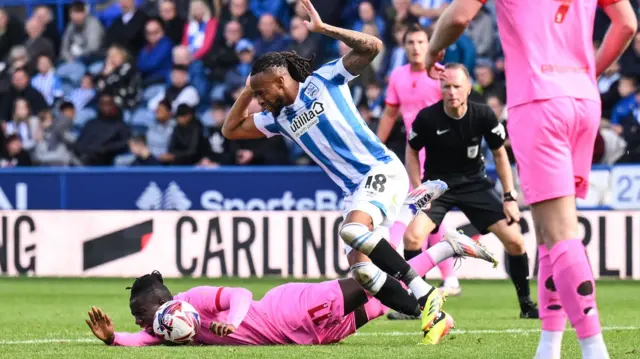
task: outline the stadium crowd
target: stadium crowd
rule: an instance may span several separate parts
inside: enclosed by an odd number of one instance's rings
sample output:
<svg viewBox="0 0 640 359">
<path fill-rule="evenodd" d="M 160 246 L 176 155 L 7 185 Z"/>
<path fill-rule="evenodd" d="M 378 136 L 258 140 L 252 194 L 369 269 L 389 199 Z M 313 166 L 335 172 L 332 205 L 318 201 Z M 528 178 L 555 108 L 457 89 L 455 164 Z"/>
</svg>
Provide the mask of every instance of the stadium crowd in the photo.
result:
<svg viewBox="0 0 640 359">
<path fill-rule="evenodd" d="M 306 15 L 299 2 L 295 0 L 113 0 L 91 8 L 81 0 L 67 5 L 66 28 L 59 32 L 53 10 L 45 6 L 36 7 L 25 20 L 0 7 L 0 166 L 199 165 L 308 165 L 312 162 L 298 147 L 282 136 L 259 140 L 226 140 L 220 133 L 226 113 L 243 88 L 253 60 L 266 52 L 292 50 L 305 57 L 314 56 L 314 67 L 348 52 L 346 45 L 310 33 L 303 22 Z M 325 22 L 358 30 L 382 38 L 385 44 L 384 50 L 363 74 L 350 83 L 353 97 L 363 118 L 374 131 L 384 108 L 385 85 L 392 70 L 407 63 L 401 39 L 409 24 L 417 22 L 430 29 L 449 1 L 444 0 L 323 0 L 313 2 Z M 628 51 L 598 79 L 603 111 L 600 131 L 595 146 L 593 164 L 640 162 L 640 36 L 639 32 Z M 446 50 L 445 62 L 460 62 L 469 69 L 475 79 L 471 100 L 488 104 L 501 121 L 508 121 L 503 57 L 497 32 L 494 1 L 489 0 L 461 38 Z M 387 144 L 403 159 L 406 134 L 402 121 L 397 121 Z M 608 18 L 599 9 L 594 32 L 594 48 L 598 47 L 608 26 Z M 491 162 L 491 151 L 484 151 L 486 161 Z M 256 113 L 261 107 L 254 101 L 251 107 Z"/>
</svg>

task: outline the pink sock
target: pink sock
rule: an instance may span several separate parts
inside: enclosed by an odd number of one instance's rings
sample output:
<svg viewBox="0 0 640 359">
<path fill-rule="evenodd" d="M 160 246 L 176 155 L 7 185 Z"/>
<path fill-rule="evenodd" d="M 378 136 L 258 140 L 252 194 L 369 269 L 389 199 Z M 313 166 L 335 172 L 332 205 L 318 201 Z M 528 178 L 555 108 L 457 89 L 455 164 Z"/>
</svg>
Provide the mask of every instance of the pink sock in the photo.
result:
<svg viewBox="0 0 640 359">
<path fill-rule="evenodd" d="M 600 323 L 595 300 L 595 282 L 585 249 L 581 241 L 576 239 L 557 242 L 549 252 L 553 268 L 553 278 L 563 307 L 579 339 L 585 339 L 601 333 Z"/>
<path fill-rule="evenodd" d="M 377 299 L 373 297 L 367 292 L 368 302 L 364 304 L 365 310 L 369 321 L 382 316 L 388 312 L 389 308 L 385 306 Z"/>
<path fill-rule="evenodd" d="M 441 273 L 442 280 L 445 280 L 451 276 L 455 276 L 454 271 L 454 265 L 455 261 L 453 257 L 451 257 L 441 262 L 437 265 Z M 430 247 L 441 241 L 446 230 L 444 223 L 439 226 L 438 232 L 431 234 L 428 238 L 428 246 Z M 423 247 L 424 250 L 428 249 Z"/>
<path fill-rule="evenodd" d="M 436 266 L 434 261 L 429 253 L 426 251 L 408 261 L 408 264 L 415 270 L 417 274 L 421 277 L 425 276 L 428 272 Z"/>
<path fill-rule="evenodd" d="M 545 245 L 538 245 L 539 262 L 538 283 L 538 295 L 540 316 L 542 324 L 542 330 L 556 332 L 564 332 L 566 325 L 566 313 L 562 307 L 560 299 L 554 283 L 553 272 L 550 255 Z"/>
<path fill-rule="evenodd" d="M 402 222 L 398 221 L 393 224 L 389 230 L 389 241 L 393 248 L 397 248 L 402 240 L 403 240 L 404 232 L 406 231 L 406 227 Z"/>
</svg>

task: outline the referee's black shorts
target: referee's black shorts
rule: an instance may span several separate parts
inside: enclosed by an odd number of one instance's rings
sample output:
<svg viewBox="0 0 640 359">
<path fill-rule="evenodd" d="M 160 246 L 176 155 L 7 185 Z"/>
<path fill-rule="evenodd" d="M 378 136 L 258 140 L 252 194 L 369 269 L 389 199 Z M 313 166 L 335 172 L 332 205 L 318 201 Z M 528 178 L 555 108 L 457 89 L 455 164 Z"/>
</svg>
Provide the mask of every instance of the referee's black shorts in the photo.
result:
<svg viewBox="0 0 640 359">
<path fill-rule="evenodd" d="M 488 228 L 499 221 L 506 218 L 503 211 L 503 201 L 494 188 L 494 184 L 483 171 L 472 175 L 440 176 L 428 176 L 430 180 L 440 179 L 446 182 L 449 188 L 445 193 L 433 202 L 430 210 L 424 212 L 436 225 L 435 234 L 445 216 L 452 208 L 457 207 L 464 213 L 474 227 L 483 234 L 488 233 Z"/>
</svg>

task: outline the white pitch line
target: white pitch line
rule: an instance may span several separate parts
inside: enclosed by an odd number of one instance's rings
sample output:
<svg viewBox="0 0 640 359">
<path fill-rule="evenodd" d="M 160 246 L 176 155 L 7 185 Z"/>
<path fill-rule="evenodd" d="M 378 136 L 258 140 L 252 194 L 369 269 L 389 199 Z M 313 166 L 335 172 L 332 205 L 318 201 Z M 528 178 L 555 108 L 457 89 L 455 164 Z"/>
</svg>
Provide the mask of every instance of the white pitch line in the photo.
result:
<svg viewBox="0 0 640 359">
<path fill-rule="evenodd" d="M 16 340 L 6 340 L 0 341 L 0 345 L 20 345 L 39 344 L 62 343 L 100 343 L 96 338 L 75 338 L 71 339 L 55 338 L 50 338 L 48 339 Z M 504 334 L 527 335 L 537 333 L 539 333 L 540 329 L 526 329 L 516 328 L 514 329 L 490 330 L 461 330 L 453 329 L 449 334 L 460 335 L 495 334 Z M 362 332 L 354 334 L 356 336 L 415 336 L 421 334 L 418 332 L 402 332 L 395 331 L 391 332 Z M 640 327 L 634 326 L 608 326 L 601 329 L 604 331 L 639 331 Z"/>
<path fill-rule="evenodd" d="M 506 334 L 527 335 L 541 332 L 540 329 L 527 329 L 515 328 L 517 329 L 487 330 L 462 330 L 454 329 L 450 331 L 450 334 L 457 335 L 491 334 Z M 362 332 L 354 334 L 357 336 L 410 336 L 419 335 L 421 332 L 401 332 L 396 331 L 392 332 Z M 610 326 L 600 328 L 604 331 L 633 331 L 640 330 L 640 327 L 632 326 Z"/>
</svg>

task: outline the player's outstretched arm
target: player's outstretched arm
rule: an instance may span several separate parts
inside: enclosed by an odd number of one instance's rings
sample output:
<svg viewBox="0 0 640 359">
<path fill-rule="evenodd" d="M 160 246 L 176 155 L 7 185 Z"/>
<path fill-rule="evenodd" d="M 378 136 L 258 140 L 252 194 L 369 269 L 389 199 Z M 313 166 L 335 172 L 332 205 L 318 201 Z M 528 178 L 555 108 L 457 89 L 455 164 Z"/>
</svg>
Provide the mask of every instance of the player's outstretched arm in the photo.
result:
<svg viewBox="0 0 640 359">
<path fill-rule="evenodd" d="M 253 96 L 247 80 L 247 85 L 230 110 L 221 130 L 223 136 L 228 139 L 232 140 L 241 139 L 255 139 L 264 138 L 265 136 L 256 126 L 252 115 L 248 115 L 248 107 L 252 100 Z"/>
<path fill-rule="evenodd" d="M 353 75 L 358 75 L 372 62 L 382 49 L 382 41 L 373 36 L 359 32 L 336 27 L 323 23 L 319 15 L 309 0 L 300 0 L 310 16 L 310 21 L 305 20 L 305 24 L 311 32 L 315 32 L 323 34 L 344 42 L 348 46 L 352 49 L 348 54 L 344 56 L 343 63 L 346 70 Z"/>
<path fill-rule="evenodd" d="M 600 76 L 605 70 L 619 58 L 629 45 L 637 30 L 637 20 L 630 2 L 625 0 L 620 1 L 610 0 L 600 0 L 599 2 L 605 12 L 612 22 L 605 36 L 602 44 L 595 55 L 596 69 L 596 77 Z"/>
<path fill-rule="evenodd" d="M 161 344 L 162 340 L 150 334 L 143 330 L 137 333 L 123 333 L 115 332 L 114 324 L 108 315 L 99 308 L 93 307 L 88 313 L 89 319 L 85 321 L 94 335 L 103 342 L 108 345 L 121 346 L 148 346 Z"/>
<path fill-rule="evenodd" d="M 459 38 L 472 20 L 480 10 L 486 0 L 454 0 L 445 10 L 439 18 L 435 26 L 434 32 L 429 42 L 429 50 L 427 58 L 427 69 L 429 74 L 436 62 L 441 61 L 444 54 L 444 50 Z"/>
</svg>

